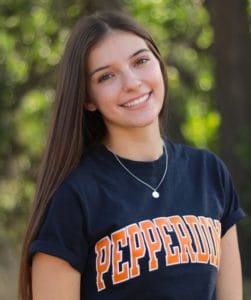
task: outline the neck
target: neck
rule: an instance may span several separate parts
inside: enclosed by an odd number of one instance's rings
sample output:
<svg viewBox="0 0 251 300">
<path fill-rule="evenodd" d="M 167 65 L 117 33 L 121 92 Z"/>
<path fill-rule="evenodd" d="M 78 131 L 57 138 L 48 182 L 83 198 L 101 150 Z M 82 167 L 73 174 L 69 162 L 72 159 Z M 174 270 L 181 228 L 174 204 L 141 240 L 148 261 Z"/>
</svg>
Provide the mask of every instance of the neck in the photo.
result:
<svg viewBox="0 0 251 300">
<path fill-rule="evenodd" d="M 128 132 L 128 128 L 124 130 L 120 128 L 114 130 L 108 134 L 104 142 L 104 145 L 113 152 L 121 157 L 133 160 L 140 161 L 150 161 L 155 160 L 161 156 L 163 152 L 163 141 L 161 137 L 159 127 L 159 123 L 154 126 L 149 126 L 142 128 L 135 128 L 130 132 Z"/>
</svg>

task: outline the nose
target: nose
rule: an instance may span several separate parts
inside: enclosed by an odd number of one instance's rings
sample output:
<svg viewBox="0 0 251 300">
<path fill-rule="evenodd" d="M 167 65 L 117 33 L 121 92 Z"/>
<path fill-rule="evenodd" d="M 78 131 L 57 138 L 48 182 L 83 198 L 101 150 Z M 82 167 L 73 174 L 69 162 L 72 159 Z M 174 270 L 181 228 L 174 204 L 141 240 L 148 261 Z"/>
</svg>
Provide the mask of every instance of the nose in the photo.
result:
<svg viewBox="0 0 251 300">
<path fill-rule="evenodd" d="M 123 89 L 128 92 L 129 91 L 137 89 L 141 85 L 141 81 L 139 77 L 137 75 L 135 71 L 129 68 L 125 70 L 123 74 Z"/>
</svg>

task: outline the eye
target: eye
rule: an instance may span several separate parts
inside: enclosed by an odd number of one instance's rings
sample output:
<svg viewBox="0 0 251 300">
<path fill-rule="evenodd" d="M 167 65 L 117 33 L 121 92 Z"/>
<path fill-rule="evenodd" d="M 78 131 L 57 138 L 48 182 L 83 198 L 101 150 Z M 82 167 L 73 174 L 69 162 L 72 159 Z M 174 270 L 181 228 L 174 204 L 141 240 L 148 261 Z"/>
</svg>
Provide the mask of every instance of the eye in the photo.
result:
<svg viewBox="0 0 251 300">
<path fill-rule="evenodd" d="M 149 60 L 150 62 L 150 59 L 148 58 L 140 58 L 136 60 L 135 64 L 138 65 L 146 64 Z"/>
<path fill-rule="evenodd" d="M 98 78 L 98 83 L 100 83 L 106 81 L 114 76 L 113 73 L 106 73 L 104 74 Z"/>
</svg>

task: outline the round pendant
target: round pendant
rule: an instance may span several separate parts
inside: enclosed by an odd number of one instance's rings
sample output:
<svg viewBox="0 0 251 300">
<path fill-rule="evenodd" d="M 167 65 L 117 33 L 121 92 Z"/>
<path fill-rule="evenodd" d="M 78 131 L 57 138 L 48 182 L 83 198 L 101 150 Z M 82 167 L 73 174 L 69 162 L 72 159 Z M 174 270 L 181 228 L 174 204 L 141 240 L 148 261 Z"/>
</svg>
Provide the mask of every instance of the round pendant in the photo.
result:
<svg viewBox="0 0 251 300">
<path fill-rule="evenodd" d="M 152 195 L 155 199 L 159 198 L 160 195 L 159 194 L 155 189 L 152 193 Z"/>
</svg>

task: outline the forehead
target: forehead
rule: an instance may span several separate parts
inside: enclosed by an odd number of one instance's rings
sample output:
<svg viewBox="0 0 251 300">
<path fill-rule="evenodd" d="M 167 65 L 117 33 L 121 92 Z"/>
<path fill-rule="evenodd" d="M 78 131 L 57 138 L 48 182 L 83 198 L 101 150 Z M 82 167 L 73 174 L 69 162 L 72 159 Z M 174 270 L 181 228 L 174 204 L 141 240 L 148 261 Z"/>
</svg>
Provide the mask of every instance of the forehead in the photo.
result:
<svg viewBox="0 0 251 300">
<path fill-rule="evenodd" d="M 93 47 L 90 51 L 87 59 L 87 63 L 88 69 L 98 67 L 102 65 L 110 65 L 120 60 L 128 59 L 130 56 L 142 48 L 149 49 L 144 39 L 140 37 L 133 33 L 125 31 L 119 30 L 110 30 L 104 37 L 104 38 L 95 45 Z"/>
</svg>

